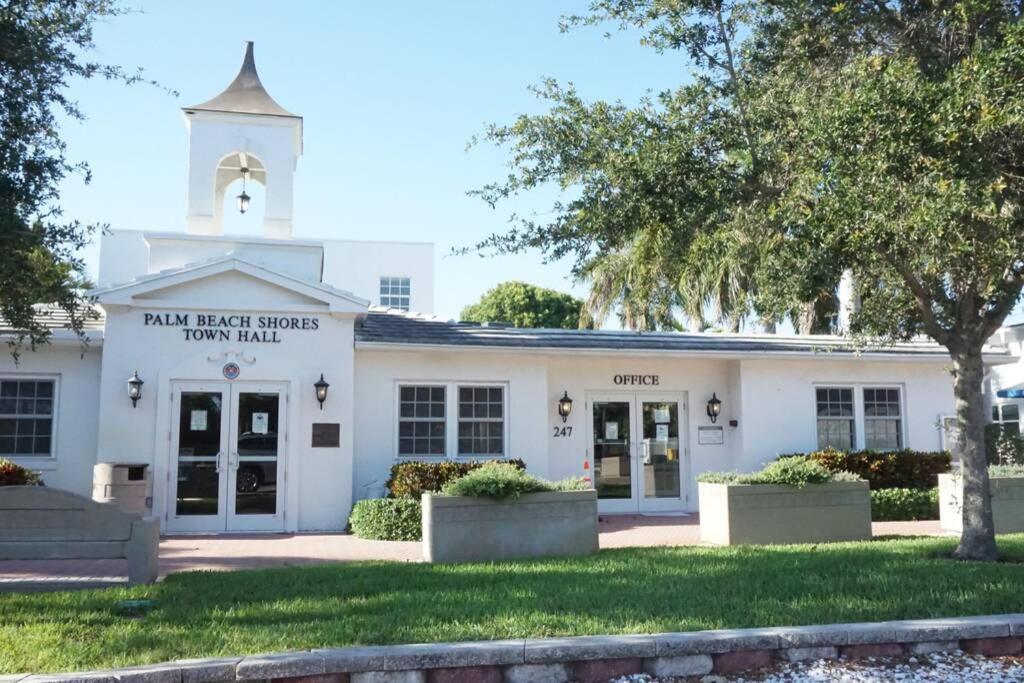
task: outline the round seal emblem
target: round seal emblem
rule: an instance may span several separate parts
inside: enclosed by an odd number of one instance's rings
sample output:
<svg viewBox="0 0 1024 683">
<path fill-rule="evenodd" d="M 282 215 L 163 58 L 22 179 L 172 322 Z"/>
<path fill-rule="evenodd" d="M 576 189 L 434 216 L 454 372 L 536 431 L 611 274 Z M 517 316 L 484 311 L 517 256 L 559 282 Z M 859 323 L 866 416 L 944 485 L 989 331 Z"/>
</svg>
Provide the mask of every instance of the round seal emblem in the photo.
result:
<svg viewBox="0 0 1024 683">
<path fill-rule="evenodd" d="M 224 365 L 222 371 L 225 378 L 229 380 L 233 380 L 238 378 L 240 374 L 240 368 L 238 364 L 233 362 L 229 362 Z"/>
</svg>

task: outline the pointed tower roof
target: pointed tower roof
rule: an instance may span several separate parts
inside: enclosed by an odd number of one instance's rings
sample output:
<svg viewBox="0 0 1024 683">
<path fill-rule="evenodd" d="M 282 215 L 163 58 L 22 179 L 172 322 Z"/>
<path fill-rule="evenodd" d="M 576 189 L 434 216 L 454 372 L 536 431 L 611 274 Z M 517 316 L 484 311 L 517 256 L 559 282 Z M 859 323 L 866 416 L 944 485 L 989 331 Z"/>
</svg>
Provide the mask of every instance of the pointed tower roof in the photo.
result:
<svg viewBox="0 0 1024 683">
<path fill-rule="evenodd" d="M 184 107 L 184 111 L 211 111 L 302 118 L 283 108 L 269 95 L 261 82 L 255 66 L 252 41 L 247 41 L 242 65 L 236 77 L 223 92 L 208 101 L 189 107 Z"/>
</svg>

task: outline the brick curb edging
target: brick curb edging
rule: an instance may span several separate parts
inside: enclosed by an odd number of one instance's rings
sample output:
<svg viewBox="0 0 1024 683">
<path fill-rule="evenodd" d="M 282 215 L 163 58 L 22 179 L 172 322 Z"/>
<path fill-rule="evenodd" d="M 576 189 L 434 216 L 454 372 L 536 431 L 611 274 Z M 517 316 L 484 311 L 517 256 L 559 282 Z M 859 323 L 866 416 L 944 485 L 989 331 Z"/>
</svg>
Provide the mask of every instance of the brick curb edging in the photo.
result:
<svg viewBox="0 0 1024 683">
<path fill-rule="evenodd" d="M 767 667 L 779 661 L 894 656 L 961 649 L 974 654 L 1001 656 L 1024 653 L 1024 613 L 988 616 L 792 627 L 780 627 L 655 634 L 360 647 L 340 649 L 319 649 L 229 658 L 187 660 L 115 670 L 76 673 L 0 676 L 0 683 L 218 683 L 228 681 L 279 681 L 283 683 L 436 683 L 605 682 L 616 676 L 644 672 L 660 676 L 699 676 L 710 673 L 725 674 Z"/>
</svg>

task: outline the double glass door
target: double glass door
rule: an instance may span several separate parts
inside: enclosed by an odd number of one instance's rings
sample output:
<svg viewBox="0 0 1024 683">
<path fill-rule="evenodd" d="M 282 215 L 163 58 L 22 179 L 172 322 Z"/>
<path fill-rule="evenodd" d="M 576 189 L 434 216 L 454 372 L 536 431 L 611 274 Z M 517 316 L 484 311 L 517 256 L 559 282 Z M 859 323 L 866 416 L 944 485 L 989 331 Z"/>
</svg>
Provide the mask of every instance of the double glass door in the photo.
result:
<svg viewBox="0 0 1024 683">
<path fill-rule="evenodd" d="M 685 401 L 679 394 L 625 394 L 618 393 L 591 396 L 593 478 L 601 512 L 635 512 L 680 511 L 686 508 Z"/>
<path fill-rule="evenodd" d="M 172 532 L 283 531 L 283 498 L 285 395 L 282 385 L 238 383 L 178 383 L 173 392 L 167 530 Z"/>
</svg>

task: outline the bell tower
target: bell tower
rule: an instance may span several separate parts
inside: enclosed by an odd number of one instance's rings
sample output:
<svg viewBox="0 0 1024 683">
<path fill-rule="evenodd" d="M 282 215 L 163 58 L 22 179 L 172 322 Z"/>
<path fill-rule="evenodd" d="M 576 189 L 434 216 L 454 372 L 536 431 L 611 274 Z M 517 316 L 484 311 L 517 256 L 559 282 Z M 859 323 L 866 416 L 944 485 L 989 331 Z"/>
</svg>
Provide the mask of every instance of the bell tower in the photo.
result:
<svg viewBox="0 0 1024 683">
<path fill-rule="evenodd" d="M 266 196 L 263 235 L 268 238 L 289 239 L 292 232 L 294 174 L 298 159 L 302 152 L 302 118 L 284 109 L 269 95 L 261 82 L 255 66 L 252 41 L 246 43 L 244 58 L 239 73 L 222 93 L 203 103 L 183 109 L 189 137 L 189 155 L 187 197 L 187 233 L 199 235 L 223 235 L 224 194 L 228 186 L 244 176 L 246 183 L 258 182 L 264 186 Z"/>
</svg>

